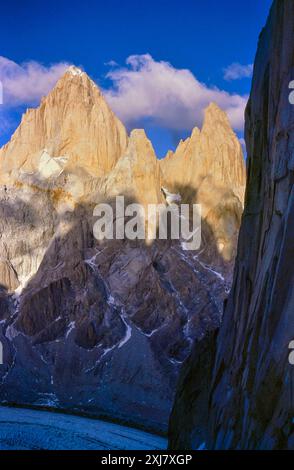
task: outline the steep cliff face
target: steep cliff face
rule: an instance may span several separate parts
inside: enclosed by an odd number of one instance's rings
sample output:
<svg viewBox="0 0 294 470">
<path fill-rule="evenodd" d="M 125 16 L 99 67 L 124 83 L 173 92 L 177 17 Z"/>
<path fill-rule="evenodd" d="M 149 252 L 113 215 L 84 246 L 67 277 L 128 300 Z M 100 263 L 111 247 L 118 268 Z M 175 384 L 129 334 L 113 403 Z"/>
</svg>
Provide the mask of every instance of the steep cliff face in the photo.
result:
<svg viewBox="0 0 294 470">
<path fill-rule="evenodd" d="M 245 186 L 245 171 L 244 160 L 241 145 L 236 135 L 233 131 L 227 116 L 225 112 L 218 107 L 215 103 L 212 103 L 205 109 L 202 129 L 194 128 L 190 137 L 185 140 L 180 142 L 175 152 L 168 152 L 167 157 L 160 162 L 166 181 L 171 184 L 178 184 L 183 185 L 193 183 L 198 189 L 204 178 L 210 176 L 216 184 L 228 185 L 239 197 L 242 202 Z M 185 166 L 182 162 L 184 158 Z"/>
<path fill-rule="evenodd" d="M 293 80 L 294 6 L 292 0 L 275 0 L 267 24 L 261 35 L 257 53 L 251 94 L 246 113 L 246 141 L 248 154 L 247 183 L 244 213 L 240 233 L 233 285 L 224 313 L 223 321 L 216 342 L 205 339 L 202 345 L 197 345 L 182 374 L 170 423 L 170 444 L 172 448 L 197 447 L 204 443 L 211 449 L 294 449 L 293 425 L 294 383 L 294 368 L 288 362 L 289 344 L 294 336 L 293 312 L 294 308 L 293 286 L 294 276 L 293 266 L 294 204 L 293 181 L 294 107 L 289 102 L 289 82 Z M 209 367 L 198 357 L 202 350 L 208 357 L 207 362 L 214 365 Z M 197 390 L 207 390 L 205 397 L 197 398 Z M 200 406 L 204 407 L 205 419 L 199 411 Z M 195 371 L 195 363 L 201 368 Z"/>
<path fill-rule="evenodd" d="M 144 204 L 165 203 L 161 189 L 163 175 L 151 143 L 142 130 L 134 130 L 128 138 L 122 125 L 112 113 L 94 83 L 81 71 L 71 68 L 37 109 L 28 112 L 10 142 L 0 152 L 1 170 L 0 183 L 0 339 L 4 346 L 4 364 L 0 369 L 0 400 L 84 411 L 94 415 L 102 415 L 158 430 L 166 429 L 176 382 L 181 364 L 189 354 L 194 340 L 199 339 L 219 325 L 223 301 L 231 283 L 231 264 L 224 260 L 212 236 L 204 239 L 200 251 L 184 251 L 179 240 L 156 240 L 151 243 L 144 240 L 107 240 L 99 243 L 93 236 L 93 209 L 98 202 L 108 202 L 113 206 L 115 196 L 124 195 L 127 202 Z M 226 223 L 227 212 L 219 210 L 218 217 Z M 210 234 L 211 229 L 207 220 L 202 223 Z M 238 198 L 239 216 L 243 206 Z"/>
<path fill-rule="evenodd" d="M 232 129 L 227 116 L 216 104 L 212 103 L 206 108 L 202 130 L 195 128 L 189 138 L 181 142 L 175 152 L 169 152 L 166 158 L 160 162 L 165 184 L 174 189 L 180 191 L 187 200 L 201 204 L 203 219 L 211 229 L 212 234 L 219 253 L 227 260 L 233 259 L 235 254 L 236 240 L 239 228 L 243 206 L 245 186 L 245 167 L 243 155 L 240 143 Z"/>
<path fill-rule="evenodd" d="M 159 163 L 151 143 L 147 138 L 144 130 L 133 130 L 130 135 L 128 147 L 119 160 L 112 172 L 108 174 L 102 187 L 103 193 L 109 197 L 121 194 L 127 195 L 145 206 L 148 204 L 158 204 L 164 201 L 160 190 L 162 181 L 162 176 Z"/>
<path fill-rule="evenodd" d="M 72 65 L 47 97 L 43 99 L 39 108 L 28 110 L 23 117 L 22 122 L 9 143 L 0 150 L 0 165 L 1 175 L 9 173 L 16 177 L 21 173 L 39 173 L 41 177 L 48 177 L 60 173 L 63 168 L 70 169 L 79 167 L 93 176 L 102 176 L 113 168 L 118 159 L 126 148 L 128 140 L 126 130 L 110 109 L 97 86 L 86 74 Z"/>
</svg>

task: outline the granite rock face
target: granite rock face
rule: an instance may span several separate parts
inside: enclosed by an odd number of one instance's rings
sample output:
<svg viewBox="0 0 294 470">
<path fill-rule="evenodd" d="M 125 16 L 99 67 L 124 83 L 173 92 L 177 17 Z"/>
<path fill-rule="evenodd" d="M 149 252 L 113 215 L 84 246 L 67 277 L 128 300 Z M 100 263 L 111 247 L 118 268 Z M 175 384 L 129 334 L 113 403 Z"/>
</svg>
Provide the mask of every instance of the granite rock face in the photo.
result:
<svg viewBox="0 0 294 470">
<path fill-rule="evenodd" d="M 170 448 L 196 448 L 204 444 L 211 449 L 294 449 L 293 425 L 294 399 L 294 368 L 289 362 L 289 343 L 294 337 L 294 303 L 293 290 L 294 272 L 293 268 L 294 250 L 293 240 L 294 230 L 293 158 L 294 152 L 294 107 L 289 102 L 289 82 L 293 80 L 294 60 L 293 52 L 294 34 L 294 3 L 289 0 L 275 0 L 266 26 L 261 34 L 255 63 L 252 90 L 246 113 L 246 141 L 248 154 L 245 208 L 240 231 L 238 250 L 232 289 L 224 311 L 223 321 L 216 341 L 203 339 L 183 369 L 170 422 Z M 198 355 L 204 353 L 210 368 Z M 207 390 L 206 394 L 198 397 L 197 390 Z"/>
<path fill-rule="evenodd" d="M 195 339 L 200 339 L 219 326 L 223 302 L 231 286 L 232 263 L 223 256 L 213 237 L 213 218 L 203 220 L 204 237 L 200 251 L 185 251 L 178 240 L 113 240 L 97 241 L 93 235 L 93 210 L 98 202 L 107 202 L 114 206 L 116 196 L 124 195 L 127 203 L 167 204 L 161 189 L 164 177 L 151 143 L 142 130 L 134 130 L 129 137 L 122 124 L 112 113 L 99 90 L 84 72 L 70 68 L 36 110 L 28 110 L 10 142 L 0 150 L 0 285 L 0 339 L 4 347 L 4 364 L 0 368 L 0 398 L 2 402 L 28 404 L 79 411 L 123 421 L 159 431 L 166 429 L 180 366 L 189 354 Z M 227 218 L 241 217 L 242 201 L 234 183 L 231 190 L 232 206 L 219 207 L 217 222 L 226 225 Z M 239 148 L 236 144 L 236 159 L 232 153 L 227 162 L 228 167 L 244 165 L 239 159 Z M 193 182 L 185 182 L 186 192 L 198 190 Z M 225 232 L 232 243 L 236 234 L 234 230 Z M 181 171 L 184 175 L 185 163 L 183 157 Z M 228 127 L 228 139 L 233 132 Z"/>
<path fill-rule="evenodd" d="M 186 200 L 201 204 L 203 220 L 211 227 L 212 234 L 219 253 L 228 261 L 234 258 L 235 254 L 236 241 L 240 225 L 240 218 L 242 213 L 246 178 L 244 160 L 240 142 L 232 129 L 227 116 L 216 104 L 212 103 L 206 108 L 202 129 L 194 128 L 190 137 L 184 141 L 181 141 L 175 152 L 168 152 L 167 156 L 160 163 L 163 174 L 164 184 L 183 195 Z"/>
<path fill-rule="evenodd" d="M 128 138 L 125 128 L 110 109 L 96 84 L 86 74 L 72 65 L 67 71 L 47 97 L 43 99 L 38 109 L 29 109 L 24 115 L 21 123 L 9 143 L 0 150 L 0 166 L 1 176 L 8 173 L 17 174 L 22 173 L 38 173 L 42 178 L 57 175 L 65 168 L 75 169 L 79 168 L 93 176 L 101 176 L 112 169 L 126 147 Z"/>
</svg>

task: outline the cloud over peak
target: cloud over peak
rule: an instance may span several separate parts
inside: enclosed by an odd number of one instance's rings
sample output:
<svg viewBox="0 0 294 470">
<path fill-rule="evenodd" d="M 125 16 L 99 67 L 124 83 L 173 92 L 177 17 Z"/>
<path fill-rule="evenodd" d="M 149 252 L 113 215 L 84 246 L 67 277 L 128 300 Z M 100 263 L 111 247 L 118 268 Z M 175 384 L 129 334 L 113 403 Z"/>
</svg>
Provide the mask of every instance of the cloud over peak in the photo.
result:
<svg viewBox="0 0 294 470">
<path fill-rule="evenodd" d="M 146 119 L 175 135 L 181 135 L 186 131 L 190 132 L 195 126 L 201 127 L 204 114 L 204 110 L 211 102 L 215 102 L 227 113 L 233 128 L 237 131 L 243 130 L 244 122 L 244 111 L 248 97 L 228 92 L 201 82 L 187 69 L 178 69 L 165 61 L 157 61 L 149 54 L 133 55 L 128 57 L 124 66 L 119 66 L 113 60 L 108 64 L 110 68 L 107 77 L 112 82 L 110 87 L 104 90 L 104 94 L 112 109 L 130 130 L 135 127 L 141 127 Z M 13 111 L 26 107 L 38 105 L 42 96 L 47 95 L 66 70 L 70 64 L 63 62 L 45 66 L 35 61 L 31 61 L 19 64 L 0 55 L 0 81 L 3 86 L 3 103 L 0 107 L 0 126 L 2 133 L 13 127 L 11 123 Z"/>
<path fill-rule="evenodd" d="M 111 107 L 121 120 L 130 128 L 146 118 L 153 120 L 155 124 L 176 131 L 190 130 L 196 125 L 200 126 L 203 118 L 203 112 L 210 102 L 216 102 L 228 115 L 234 130 L 243 130 L 244 122 L 244 111 L 248 97 L 229 93 L 216 87 L 210 87 L 198 80 L 189 69 L 177 69 L 167 62 L 163 61 L 155 61 L 149 53 L 143 55 L 133 55 L 127 58 L 125 67 L 117 67 L 109 71 L 107 77 L 112 80 L 113 86 L 104 93 Z"/>
<path fill-rule="evenodd" d="M 70 64 L 62 63 L 53 64 L 47 67 L 35 61 L 30 61 L 20 65 L 0 55 L 0 79 L 3 89 L 3 103 L 5 108 L 20 106 L 38 105 L 41 97 L 47 94 L 54 86 L 57 81 Z"/>
</svg>

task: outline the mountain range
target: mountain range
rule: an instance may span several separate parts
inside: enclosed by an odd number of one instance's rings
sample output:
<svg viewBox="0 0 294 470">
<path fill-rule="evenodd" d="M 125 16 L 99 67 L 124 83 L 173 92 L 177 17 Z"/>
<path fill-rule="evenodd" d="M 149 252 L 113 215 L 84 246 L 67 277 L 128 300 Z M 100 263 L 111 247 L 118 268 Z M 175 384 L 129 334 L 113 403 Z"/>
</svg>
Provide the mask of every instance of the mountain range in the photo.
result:
<svg viewBox="0 0 294 470">
<path fill-rule="evenodd" d="M 202 129 L 195 128 L 188 139 L 180 142 L 175 152 L 169 152 L 162 161 L 156 157 L 153 147 L 143 130 L 133 130 L 129 136 L 124 126 L 113 113 L 100 90 L 84 71 L 72 65 L 37 109 L 28 109 L 12 138 L 0 151 L 0 339 L 4 348 L 4 363 L 0 368 L 0 402 L 63 409 L 109 418 L 157 431 L 166 431 L 170 412 L 181 365 L 191 352 L 194 342 L 219 327 L 224 302 L 230 290 L 239 229 L 243 209 L 245 186 L 245 165 L 240 142 L 232 130 L 226 114 L 213 102 L 206 110 Z M 126 201 L 144 204 L 168 204 L 162 188 L 180 195 L 182 202 L 202 205 L 202 244 L 198 251 L 186 251 L 179 240 L 96 240 L 93 234 L 93 208 L 100 202 L 107 202 L 113 206 L 117 195 L 125 195 Z"/>
</svg>

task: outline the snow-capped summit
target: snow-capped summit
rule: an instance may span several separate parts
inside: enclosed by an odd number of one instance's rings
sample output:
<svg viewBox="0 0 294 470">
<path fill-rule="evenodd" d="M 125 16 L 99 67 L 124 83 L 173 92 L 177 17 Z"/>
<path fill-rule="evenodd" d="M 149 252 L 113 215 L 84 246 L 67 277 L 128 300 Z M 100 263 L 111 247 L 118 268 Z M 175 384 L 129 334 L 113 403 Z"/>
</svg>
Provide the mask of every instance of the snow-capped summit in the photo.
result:
<svg viewBox="0 0 294 470">
<path fill-rule="evenodd" d="M 73 75 L 74 76 L 81 76 L 86 72 L 84 72 L 79 68 L 74 65 L 71 65 L 67 70 L 67 72 Z"/>
<path fill-rule="evenodd" d="M 38 166 L 45 147 L 52 158 L 66 155 L 69 164 L 73 169 L 82 168 L 93 176 L 102 176 L 111 170 L 126 148 L 128 139 L 126 129 L 109 107 L 99 89 L 84 71 L 72 64 L 59 79 L 54 87 L 42 101 L 38 108 L 29 109 L 24 115 L 20 125 L 14 135 L 14 144 L 11 140 L 0 151 L 0 176 L 14 171 L 28 174 L 38 172 Z"/>
</svg>

